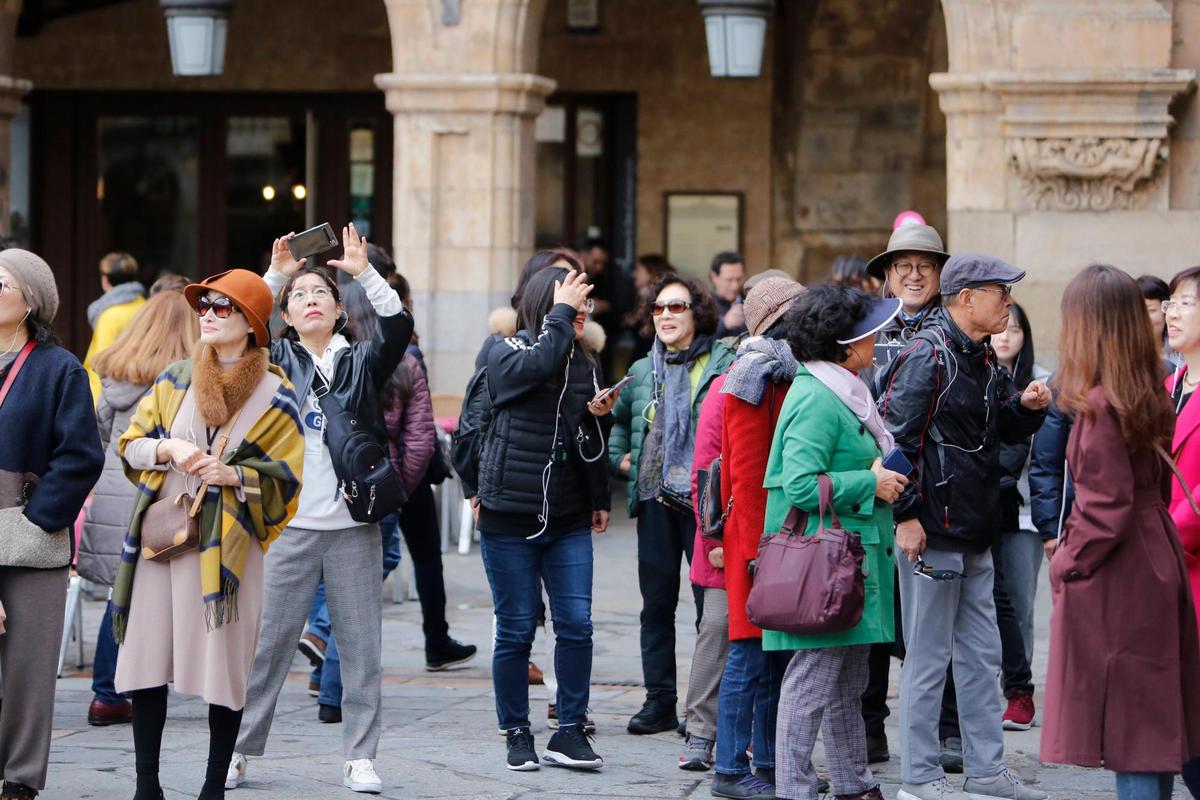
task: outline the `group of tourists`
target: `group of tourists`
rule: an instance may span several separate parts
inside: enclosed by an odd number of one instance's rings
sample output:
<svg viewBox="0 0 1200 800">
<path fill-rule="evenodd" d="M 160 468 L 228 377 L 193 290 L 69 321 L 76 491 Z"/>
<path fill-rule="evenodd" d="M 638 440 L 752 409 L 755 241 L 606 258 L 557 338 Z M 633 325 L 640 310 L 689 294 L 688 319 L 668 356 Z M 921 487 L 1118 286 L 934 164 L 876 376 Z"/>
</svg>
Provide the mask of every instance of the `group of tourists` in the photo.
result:
<svg viewBox="0 0 1200 800">
<path fill-rule="evenodd" d="M 1034 601 L 1042 559 L 1048 558 L 1054 605 L 1043 711 L 1042 760 L 1113 770 L 1120 800 L 1168 799 L 1177 772 L 1200 798 L 1200 641 L 1193 592 L 1200 589 L 1199 406 L 1190 401 L 1200 375 L 1200 267 L 1164 282 L 1100 264 L 1083 268 L 1062 296 L 1058 370 L 1051 377 L 1035 363 L 1031 323 L 1012 295 L 1026 272 L 991 255 L 947 252 L 937 231 L 909 213 L 873 260 L 838 259 L 831 281 L 806 288 L 778 269 L 749 277 L 741 254 L 717 254 L 707 284 L 648 254 L 634 268 L 637 309 L 621 314 L 602 244 L 538 251 L 523 267 L 509 308 L 492 313 L 449 452 L 440 443 L 405 282 L 386 253 L 345 226 L 342 253 L 320 265 L 293 257 L 288 234 L 274 241 L 266 275 L 236 268 L 196 283 L 168 276 L 146 291 L 132 255 L 112 254 L 100 264 L 105 295 L 88 309 L 97 338 L 82 365 L 54 337 L 58 292 L 50 266 L 26 249 L 0 248 L 0 525 L 0 799 L 29 800 L 46 785 L 57 658 L 70 568 L 112 592 L 98 637 L 89 723 L 132 723 L 137 800 L 157 800 L 169 686 L 207 702 L 210 739 L 201 800 L 212 800 L 254 778 L 248 759 L 264 755 L 279 695 L 297 650 L 310 658 L 320 721 L 343 724 L 343 785 L 358 793 L 384 790 L 375 762 L 381 726 L 381 582 L 396 565 L 403 531 L 421 596 L 427 670 L 466 664 L 477 650 L 450 638 L 432 488 L 454 469 L 470 495 L 495 614 L 491 673 L 508 769 L 601 769 L 591 716 L 593 536 L 607 531 L 620 483 L 636 523 L 643 706 L 627 723 L 629 734 L 683 733 L 679 769 L 712 772 L 711 794 L 720 798 L 881 800 L 871 765 L 893 757 L 884 729 L 891 658 L 899 657 L 900 800 L 1045 799 L 1005 765 L 1003 731 L 1032 726 Z M 696 642 L 680 720 L 675 618 L 685 563 L 695 602 Z M 534 638 L 545 627 L 550 739 L 537 749 L 529 695 Z M 619 381 L 611 340 L 631 333 L 635 357 Z M 827 770 L 817 773 L 812 754 L 821 733 Z M 1021 506 L 1029 505 L 1035 530 L 1022 530 Z"/>
</svg>

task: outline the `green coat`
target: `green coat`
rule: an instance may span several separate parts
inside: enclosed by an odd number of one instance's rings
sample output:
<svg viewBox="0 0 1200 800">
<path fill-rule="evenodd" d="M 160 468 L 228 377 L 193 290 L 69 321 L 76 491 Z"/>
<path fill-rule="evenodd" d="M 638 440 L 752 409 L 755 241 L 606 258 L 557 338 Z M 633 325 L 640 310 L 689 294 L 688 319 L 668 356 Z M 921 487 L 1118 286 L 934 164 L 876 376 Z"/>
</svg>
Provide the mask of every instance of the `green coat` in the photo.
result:
<svg viewBox="0 0 1200 800">
<path fill-rule="evenodd" d="M 608 442 L 609 460 L 613 475 L 620 477 L 619 466 L 626 452 L 631 454 L 631 469 L 628 478 L 628 514 L 635 518 L 638 502 L 636 490 L 642 443 L 649 428 L 646 418 L 646 409 L 651 404 L 654 392 L 651 356 L 647 355 L 633 364 L 629 371 L 635 378 L 622 392 L 612 413 L 613 425 Z M 735 352 L 721 340 L 715 339 L 693 400 L 690 416 L 691 433 L 694 438 L 701 405 L 713 380 L 728 371 L 735 359 Z"/>
<path fill-rule="evenodd" d="M 763 650 L 794 650 L 886 642 L 894 640 L 894 598 L 895 564 L 893 560 L 894 533 L 892 507 L 875 498 L 876 479 L 870 468 L 874 460 L 881 455 L 874 438 L 839 398 L 801 365 L 786 397 L 774 435 L 764 481 L 768 494 L 765 522 L 765 531 L 778 531 L 792 505 L 811 513 L 806 533 L 814 533 L 818 527 L 818 476 L 824 472 L 832 478 L 834 489 L 834 507 L 845 529 L 859 533 L 864 550 L 865 603 L 862 621 L 852 629 L 839 633 L 807 636 L 764 630 Z"/>
</svg>

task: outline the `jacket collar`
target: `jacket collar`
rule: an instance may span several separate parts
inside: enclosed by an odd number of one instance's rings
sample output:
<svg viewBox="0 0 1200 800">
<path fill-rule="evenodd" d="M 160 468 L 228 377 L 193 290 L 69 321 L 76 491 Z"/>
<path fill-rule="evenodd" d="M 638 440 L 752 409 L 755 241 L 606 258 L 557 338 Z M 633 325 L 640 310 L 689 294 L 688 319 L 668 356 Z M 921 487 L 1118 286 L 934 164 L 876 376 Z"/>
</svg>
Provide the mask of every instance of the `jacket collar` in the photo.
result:
<svg viewBox="0 0 1200 800">
<path fill-rule="evenodd" d="M 950 347 L 973 360 L 981 360 L 987 357 L 991 349 L 988 340 L 981 342 L 976 342 L 968 337 L 954 321 L 947 309 L 940 307 L 931 311 L 929 325 L 942 331 L 945 336 Z"/>
</svg>

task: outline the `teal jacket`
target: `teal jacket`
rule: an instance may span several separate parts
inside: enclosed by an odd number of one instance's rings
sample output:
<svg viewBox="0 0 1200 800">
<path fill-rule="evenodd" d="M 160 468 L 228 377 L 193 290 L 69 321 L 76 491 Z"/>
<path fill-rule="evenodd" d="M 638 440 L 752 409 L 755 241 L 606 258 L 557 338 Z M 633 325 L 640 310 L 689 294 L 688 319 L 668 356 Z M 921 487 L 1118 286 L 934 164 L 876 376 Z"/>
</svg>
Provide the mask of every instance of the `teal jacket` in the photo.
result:
<svg viewBox="0 0 1200 800">
<path fill-rule="evenodd" d="M 649 354 L 635 362 L 628 371 L 635 377 L 621 394 L 613 411 L 613 427 L 609 435 L 608 448 L 610 465 L 614 475 L 620 477 L 619 466 L 625 454 L 631 453 L 631 469 L 628 478 L 628 512 L 631 517 L 636 517 L 638 502 L 636 490 L 642 443 L 648 430 L 647 411 L 654 398 L 653 373 Z M 735 352 L 721 340 L 715 339 L 693 400 L 690 417 L 691 432 L 694 437 L 701 405 L 713 380 L 728 370 L 735 360 Z"/>
<path fill-rule="evenodd" d="M 893 516 L 891 506 L 875 498 L 876 478 L 870 467 L 881 454 L 873 437 L 840 399 L 801 365 L 783 405 L 774 435 L 764 480 L 768 495 L 764 530 L 778 532 L 791 506 L 810 512 L 807 535 L 818 529 L 818 476 L 823 473 L 831 477 L 834 489 L 833 505 L 845 529 L 859 533 L 865 552 L 863 569 L 866 574 L 864 614 L 858 626 L 842 633 L 802 636 L 764 629 L 763 650 L 793 650 L 888 642 L 894 639 L 894 587 L 895 577 Z"/>
</svg>

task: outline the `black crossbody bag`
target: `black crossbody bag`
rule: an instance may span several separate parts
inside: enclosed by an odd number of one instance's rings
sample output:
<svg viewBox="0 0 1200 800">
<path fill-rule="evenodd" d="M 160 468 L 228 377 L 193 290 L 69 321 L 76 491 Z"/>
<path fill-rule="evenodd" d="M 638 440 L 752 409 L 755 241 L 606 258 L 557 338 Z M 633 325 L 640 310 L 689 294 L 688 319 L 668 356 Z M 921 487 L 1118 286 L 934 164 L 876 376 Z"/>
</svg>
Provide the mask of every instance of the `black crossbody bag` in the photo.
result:
<svg viewBox="0 0 1200 800">
<path fill-rule="evenodd" d="M 338 403 L 320 371 L 314 366 L 314 384 L 324 391 L 316 398 L 323 417 L 323 437 L 331 455 L 335 474 L 338 479 L 338 492 L 346 503 L 352 518 L 359 523 L 373 523 L 398 510 L 408 499 L 403 483 L 392 467 L 387 449 L 353 414 Z"/>
</svg>

